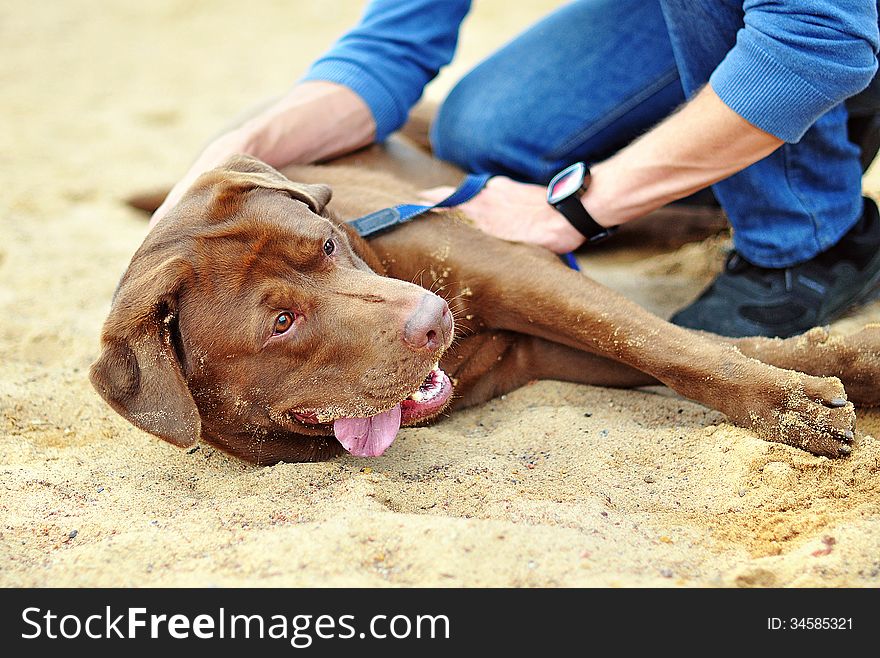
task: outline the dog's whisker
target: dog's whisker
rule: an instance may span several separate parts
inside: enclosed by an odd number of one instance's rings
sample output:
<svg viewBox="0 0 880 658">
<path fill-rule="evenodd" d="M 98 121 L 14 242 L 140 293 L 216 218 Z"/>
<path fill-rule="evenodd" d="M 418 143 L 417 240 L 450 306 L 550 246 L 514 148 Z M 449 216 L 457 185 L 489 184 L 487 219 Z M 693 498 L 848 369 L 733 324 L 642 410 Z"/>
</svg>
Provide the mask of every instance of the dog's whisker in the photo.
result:
<svg viewBox="0 0 880 658">
<path fill-rule="evenodd" d="M 411 279 L 410 282 L 424 288 L 423 281 L 423 276 L 426 270 L 425 268 L 421 268 Z M 418 283 L 416 283 L 416 278 L 418 278 Z"/>
</svg>

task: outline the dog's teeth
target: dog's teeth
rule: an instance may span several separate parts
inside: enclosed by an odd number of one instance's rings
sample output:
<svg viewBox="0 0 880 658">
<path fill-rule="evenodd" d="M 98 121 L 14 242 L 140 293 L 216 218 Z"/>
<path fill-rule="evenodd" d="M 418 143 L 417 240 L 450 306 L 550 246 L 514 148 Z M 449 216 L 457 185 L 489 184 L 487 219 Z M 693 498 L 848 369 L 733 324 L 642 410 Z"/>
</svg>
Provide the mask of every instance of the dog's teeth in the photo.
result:
<svg viewBox="0 0 880 658">
<path fill-rule="evenodd" d="M 425 397 L 423 393 L 419 390 L 414 393 L 410 396 L 411 399 L 417 402 L 421 402 L 424 398 Z"/>
</svg>

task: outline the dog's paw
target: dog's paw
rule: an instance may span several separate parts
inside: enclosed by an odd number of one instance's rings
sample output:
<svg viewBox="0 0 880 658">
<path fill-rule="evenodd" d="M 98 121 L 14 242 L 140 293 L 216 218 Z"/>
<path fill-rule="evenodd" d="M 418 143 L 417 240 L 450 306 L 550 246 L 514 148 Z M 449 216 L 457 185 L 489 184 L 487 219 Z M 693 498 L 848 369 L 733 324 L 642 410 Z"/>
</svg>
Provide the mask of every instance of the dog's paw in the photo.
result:
<svg viewBox="0 0 880 658">
<path fill-rule="evenodd" d="M 851 454 L 855 417 L 854 406 L 847 399 L 843 384 L 836 377 L 815 377 L 791 371 L 777 371 L 783 373 L 775 383 L 765 389 L 750 410 L 743 424 L 749 427 L 765 440 L 787 444 L 804 450 L 816 455 L 836 458 Z"/>
</svg>

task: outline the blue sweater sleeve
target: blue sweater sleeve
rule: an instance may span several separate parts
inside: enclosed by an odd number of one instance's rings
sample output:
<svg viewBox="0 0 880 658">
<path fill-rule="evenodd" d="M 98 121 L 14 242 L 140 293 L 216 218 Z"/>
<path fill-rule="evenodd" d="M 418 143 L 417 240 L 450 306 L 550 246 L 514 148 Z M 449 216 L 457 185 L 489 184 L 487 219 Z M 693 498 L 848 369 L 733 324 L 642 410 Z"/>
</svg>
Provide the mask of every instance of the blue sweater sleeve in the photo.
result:
<svg viewBox="0 0 880 658">
<path fill-rule="evenodd" d="M 376 124 L 376 141 L 381 141 L 405 122 L 410 109 L 419 99 L 426 84 L 434 78 L 442 67 L 451 61 L 456 47 L 459 26 L 470 8 L 470 0 L 373 0 L 366 9 L 359 24 L 339 39 L 327 53 L 313 64 L 304 79 L 332 81 L 347 86 L 360 95 L 372 111 Z"/>
<path fill-rule="evenodd" d="M 754 125 L 788 142 L 797 142 L 819 117 L 834 106 L 865 88 L 871 81 L 877 68 L 878 34 L 877 3 L 873 0 L 747 0 L 743 3 L 745 26 L 738 32 L 735 45 L 711 75 L 711 87 L 728 106 Z"/>
</svg>

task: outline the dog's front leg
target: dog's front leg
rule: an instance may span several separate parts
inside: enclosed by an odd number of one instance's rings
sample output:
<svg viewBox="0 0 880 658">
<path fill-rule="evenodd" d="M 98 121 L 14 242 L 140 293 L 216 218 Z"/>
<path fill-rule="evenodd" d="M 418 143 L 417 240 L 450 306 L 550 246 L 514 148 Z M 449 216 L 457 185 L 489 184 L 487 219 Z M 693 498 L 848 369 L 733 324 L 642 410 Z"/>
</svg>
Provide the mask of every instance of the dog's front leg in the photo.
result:
<svg viewBox="0 0 880 658">
<path fill-rule="evenodd" d="M 744 355 L 735 345 L 712 336 L 677 327 L 651 314 L 634 303 L 578 273 L 569 270 L 545 251 L 492 239 L 476 231 L 428 222 L 420 229 L 429 235 L 430 223 L 435 225 L 434 239 L 444 238 L 445 288 L 466 330 L 503 329 L 532 335 L 619 361 L 654 377 L 682 395 L 725 413 L 733 422 L 752 429 L 763 438 L 800 447 L 815 454 L 838 456 L 849 453 L 855 419 L 854 408 L 847 400 L 842 383 L 835 377 L 817 377 L 772 366 Z"/>
</svg>

